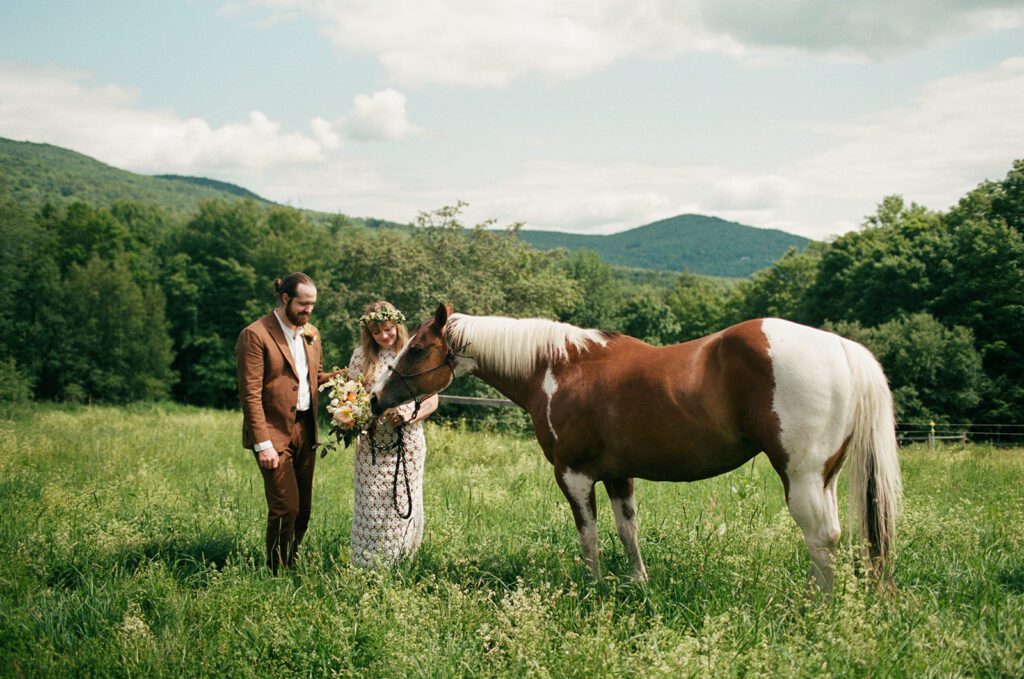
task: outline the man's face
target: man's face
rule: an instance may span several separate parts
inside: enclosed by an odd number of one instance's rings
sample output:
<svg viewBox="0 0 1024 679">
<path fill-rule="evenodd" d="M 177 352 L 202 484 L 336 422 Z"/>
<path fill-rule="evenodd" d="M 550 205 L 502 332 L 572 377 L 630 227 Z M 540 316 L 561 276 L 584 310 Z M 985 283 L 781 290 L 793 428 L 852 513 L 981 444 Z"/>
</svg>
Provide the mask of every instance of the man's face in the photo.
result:
<svg viewBox="0 0 1024 679">
<path fill-rule="evenodd" d="M 307 284 L 299 283 L 296 288 L 296 293 L 295 297 L 289 297 L 286 293 L 281 297 L 285 303 L 285 313 L 290 323 L 295 326 L 304 326 L 308 321 L 316 302 L 317 296 L 317 291 L 315 287 Z"/>
</svg>

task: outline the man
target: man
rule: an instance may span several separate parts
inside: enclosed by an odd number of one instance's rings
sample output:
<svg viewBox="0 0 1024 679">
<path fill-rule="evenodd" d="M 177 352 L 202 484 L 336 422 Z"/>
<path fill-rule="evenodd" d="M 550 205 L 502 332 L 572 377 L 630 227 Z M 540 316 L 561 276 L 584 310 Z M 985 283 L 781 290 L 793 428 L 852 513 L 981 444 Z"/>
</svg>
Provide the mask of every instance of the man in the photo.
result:
<svg viewBox="0 0 1024 679">
<path fill-rule="evenodd" d="M 253 451 L 262 474 L 268 509 L 266 536 L 267 564 L 276 575 L 281 565 L 291 567 L 309 522 L 317 436 L 316 425 L 317 387 L 332 375 L 322 373 L 320 338 L 317 329 L 307 322 L 317 300 L 317 290 L 309 275 L 297 272 L 275 282 L 279 305 L 265 316 L 242 330 L 236 344 L 238 386 L 243 414 L 243 446 Z"/>
</svg>

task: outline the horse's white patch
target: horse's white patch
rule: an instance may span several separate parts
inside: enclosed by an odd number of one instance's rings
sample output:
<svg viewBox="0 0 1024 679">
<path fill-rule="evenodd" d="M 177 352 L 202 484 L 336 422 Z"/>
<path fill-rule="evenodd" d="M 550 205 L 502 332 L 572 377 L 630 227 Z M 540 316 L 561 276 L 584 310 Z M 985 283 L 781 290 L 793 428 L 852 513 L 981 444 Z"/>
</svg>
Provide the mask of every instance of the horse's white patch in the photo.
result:
<svg viewBox="0 0 1024 679">
<path fill-rule="evenodd" d="M 790 479 L 809 473 L 819 473 L 824 464 L 839 448 L 851 432 L 854 406 L 854 388 L 842 338 L 837 335 L 778 319 L 764 319 L 762 329 L 768 341 L 774 380 L 773 409 L 779 419 L 781 444 L 789 456 L 786 472 Z"/>
<path fill-rule="evenodd" d="M 542 384 L 542 388 L 547 397 L 546 413 L 549 429 L 557 442 L 558 437 L 551 420 L 551 409 L 553 397 L 558 387 L 557 382 L 550 367 L 548 367 Z"/>
<path fill-rule="evenodd" d="M 565 470 L 562 475 L 562 481 L 572 502 L 578 509 L 581 519 L 578 531 L 583 556 L 593 576 L 599 577 L 600 572 L 598 552 L 597 525 L 596 517 L 591 510 L 590 500 L 594 486 L 594 480 L 581 473 Z"/>
<path fill-rule="evenodd" d="M 584 474 L 566 469 L 562 475 L 562 480 L 575 503 L 579 507 L 580 513 L 584 520 L 584 524 L 593 526 L 596 532 L 596 516 L 591 516 L 589 499 L 593 491 L 595 481 Z"/>
<path fill-rule="evenodd" d="M 385 365 L 384 369 L 380 369 L 378 377 L 370 389 L 369 393 L 379 398 L 383 389 L 385 382 L 391 377 L 391 372 Z M 411 342 L 411 338 L 402 349 L 398 351 L 393 361 L 393 365 L 397 365 L 406 352 Z"/>
</svg>

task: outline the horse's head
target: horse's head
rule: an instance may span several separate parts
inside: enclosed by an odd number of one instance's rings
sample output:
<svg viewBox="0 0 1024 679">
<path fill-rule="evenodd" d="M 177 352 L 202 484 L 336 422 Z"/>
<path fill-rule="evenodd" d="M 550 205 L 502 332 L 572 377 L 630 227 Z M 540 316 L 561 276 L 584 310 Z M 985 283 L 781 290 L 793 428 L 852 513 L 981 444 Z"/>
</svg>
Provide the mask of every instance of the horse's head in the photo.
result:
<svg viewBox="0 0 1024 679">
<path fill-rule="evenodd" d="M 433 317 L 422 322 L 399 353 L 394 364 L 377 382 L 371 390 L 371 407 L 375 415 L 381 414 L 384 410 L 427 395 L 439 392 L 446 388 L 455 377 L 458 361 L 457 350 L 451 347 L 446 337 L 445 327 L 452 312 L 451 305 L 440 304 Z"/>
</svg>

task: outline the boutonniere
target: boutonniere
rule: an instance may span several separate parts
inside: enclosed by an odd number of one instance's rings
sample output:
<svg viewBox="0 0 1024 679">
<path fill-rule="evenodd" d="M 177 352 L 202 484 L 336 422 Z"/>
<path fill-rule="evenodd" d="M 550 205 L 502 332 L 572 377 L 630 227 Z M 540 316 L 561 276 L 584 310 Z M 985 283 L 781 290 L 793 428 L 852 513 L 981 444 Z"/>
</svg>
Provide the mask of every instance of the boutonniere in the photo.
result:
<svg viewBox="0 0 1024 679">
<path fill-rule="evenodd" d="M 310 326 L 311 325 L 305 324 L 300 330 L 300 332 L 307 344 L 312 345 L 317 341 L 317 335 L 315 329 Z"/>
</svg>

